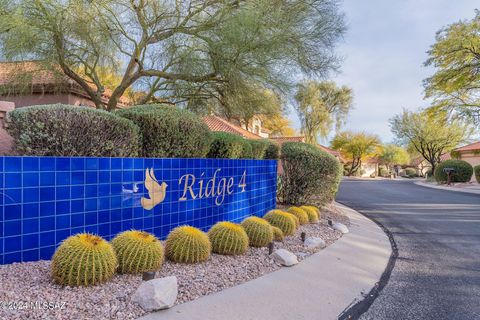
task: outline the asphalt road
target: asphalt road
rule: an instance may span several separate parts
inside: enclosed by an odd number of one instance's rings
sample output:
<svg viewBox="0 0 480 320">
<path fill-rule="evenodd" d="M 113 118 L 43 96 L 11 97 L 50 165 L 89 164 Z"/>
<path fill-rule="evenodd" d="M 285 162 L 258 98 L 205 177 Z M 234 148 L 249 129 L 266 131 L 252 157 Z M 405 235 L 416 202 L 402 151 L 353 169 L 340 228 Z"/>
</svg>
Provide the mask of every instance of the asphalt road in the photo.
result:
<svg viewBox="0 0 480 320">
<path fill-rule="evenodd" d="M 439 319 L 480 319 L 480 195 L 434 189 L 418 186 L 407 180 L 396 181 L 384 180 L 344 180 L 341 184 L 336 200 L 381 223 L 392 233 L 399 250 L 399 254 L 388 282 L 368 310 L 359 319 Z"/>
</svg>

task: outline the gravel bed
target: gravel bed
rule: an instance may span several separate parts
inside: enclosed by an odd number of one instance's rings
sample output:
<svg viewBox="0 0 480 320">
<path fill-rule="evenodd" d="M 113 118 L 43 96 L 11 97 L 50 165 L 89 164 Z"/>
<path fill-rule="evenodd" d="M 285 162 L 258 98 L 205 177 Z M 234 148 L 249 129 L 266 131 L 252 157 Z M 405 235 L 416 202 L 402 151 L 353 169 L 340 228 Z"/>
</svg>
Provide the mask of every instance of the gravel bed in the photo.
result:
<svg viewBox="0 0 480 320">
<path fill-rule="evenodd" d="M 0 319 L 134 319 L 146 313 L 139 306 L 131 302 L 130 298 L 141 282 L 141 275 L 117 275 L 110 281 L 102 285 L 91 287 L 63 287 L 53 283 L 50 277 L 50 261 L 37 261 L 39 262 L 19 263 L 0 266 Z M 233 257 L 213 254 L 207 262 L 193 265 L 177 264 L 166 260 L 156 277 L 174 275 L 178 278 L 179 290 L 176 305 L 240 284 L 281 268 L 269 257 L 267 248 L 250 248 L 245 255 Z M 301 261 L 315 250 L 308 250 L 303 247 L 300 237 L 301 232 L 306 232 L 307 236 L 321 237 L 329 245 L 341 237 L 341 233 L 328 227 L 326 217 L 349 225 L 348 218 L 332 205 L 322 209 L 322 219 L 319 224 L 301 226 L 294 236 L 288 237 L 281 243 L 275 242 L 275 248 L 284 248 L 296 254 Z M 5 305 L 6 302 L 16 304 Z M 51 303 L 46 307 L 44 303 Z"/>
</svg>

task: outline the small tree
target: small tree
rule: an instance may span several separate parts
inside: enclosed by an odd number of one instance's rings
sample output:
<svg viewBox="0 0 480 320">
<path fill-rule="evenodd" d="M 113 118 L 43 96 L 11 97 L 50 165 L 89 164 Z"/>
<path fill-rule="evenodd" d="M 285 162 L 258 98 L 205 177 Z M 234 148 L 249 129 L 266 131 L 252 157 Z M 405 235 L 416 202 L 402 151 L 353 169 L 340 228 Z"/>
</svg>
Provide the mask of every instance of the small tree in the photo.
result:
<svg viewBox="0 0 480 320">
<path fill-rule="evenodd" d="M 392 171 L 394 165 L 399 165 L 408 164 L 410 161 L 410 156 L 406 149 L 400 146 L 392 144 L 388 144 L 383 146 L 379 156 L 379 160 L 382 164 L 386 165 L 390 172 Z"/>
<path fill-rule="evenodd" d="M 432 172 L 435 172 L 435 167 L 440 161 L 440 156 L 446 152 L 450 151 L 460 143 L 466 140 L 471 134 L 471 128 L 458 120 L 449 120 L 445 113 L 440 113 L 432 114 L 425 112 L 417 112 L 403 111 L 403 113 L 395 116 L 390 120 L 391 130 L 396 137 L 399 143 L 418 152 L 432 167 Z"/>
<path fill-rule="evenodd" d="M 338 150 L 348 162 L 349 166 L 347 173 L 348 176 L 354 175 L 361 166 L 363 161 L 378 154 L 380 143 L 379 138 L 375 135 L 369 134 L 365 132 L 355 133 L 350 131 L 346 131 L 337 134 L 332 141 L 331 146 L 334 150 Z"/>
</svg>

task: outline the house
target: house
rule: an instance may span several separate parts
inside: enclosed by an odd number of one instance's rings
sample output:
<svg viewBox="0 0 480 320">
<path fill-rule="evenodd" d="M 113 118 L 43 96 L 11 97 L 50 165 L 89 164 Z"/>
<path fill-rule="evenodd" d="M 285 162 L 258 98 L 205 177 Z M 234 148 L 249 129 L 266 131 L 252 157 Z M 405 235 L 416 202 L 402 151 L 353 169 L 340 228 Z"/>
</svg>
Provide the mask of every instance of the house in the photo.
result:
<svg viewBox="0 0 480 320">
<path fill-rule="evenodd" d="M 248 139 L 259 139 L 263 138 L 259 135 L 251 132 L 241 127 L 218 116 L 214 115 L 203 116 L 203 120 L 208 127 L 212 131 L 226 132 L 241 136 L 242 137 Z"/>
<path fill-rule="evenodd" d="M 469 163 L 474 167 L 480 165 L 480 141 L 478 141 L 473 143 L 454 149 L 451 153 L 452 158 L 459 159 L 463 160 Z M 476 175 L 472 175 L 471 181 L 476 181 L 475 176 Z"/>
</svg>

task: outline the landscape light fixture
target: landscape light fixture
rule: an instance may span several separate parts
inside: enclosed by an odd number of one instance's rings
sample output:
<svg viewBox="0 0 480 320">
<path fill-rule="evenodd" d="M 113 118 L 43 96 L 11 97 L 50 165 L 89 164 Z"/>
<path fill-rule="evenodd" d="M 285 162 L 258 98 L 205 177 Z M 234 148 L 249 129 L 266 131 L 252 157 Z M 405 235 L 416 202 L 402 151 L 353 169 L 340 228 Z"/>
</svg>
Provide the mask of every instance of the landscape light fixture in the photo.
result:
<svg viewBox="0 0 480 320">
<path fill-rule="evenodd" d="M 270 256 L 273 252 L 274 248 L 274 242 L 270 242 L 268 245 L 269 253 Z"/>
<path fill-rule="evenodd" d="M 302 232 L 301 234 L 301 238 L 302 242 L 305 242 L 306 236 L 306 232 Z"/>
<path fill-rule="evenodd" d="M 142 281 L 147 281 L 151 280 L 155 278 L 155 271 L 146 271 L 148 272 L 143 272 L 142 277 Z"/>
</svg>

